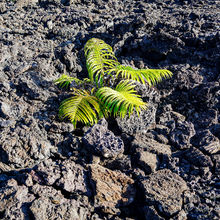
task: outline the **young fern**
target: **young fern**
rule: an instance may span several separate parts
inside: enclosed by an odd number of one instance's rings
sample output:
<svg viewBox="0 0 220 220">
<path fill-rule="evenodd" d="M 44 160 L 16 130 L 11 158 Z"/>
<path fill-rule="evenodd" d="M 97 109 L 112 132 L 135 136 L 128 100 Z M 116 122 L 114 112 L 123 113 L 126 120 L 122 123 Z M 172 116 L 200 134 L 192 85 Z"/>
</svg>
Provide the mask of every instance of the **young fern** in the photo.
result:
<svg viewBox="0 0 220 220">
<path fill-rule="evenodd" d="M 58 86 L 62 88 L 66 87 L 67 88 L 73 81 L 77 82 L 81 82 L 80 81 L 78 78 L 67 76 L 69 75 L 63 74 L 62 73 L 61 77 L 54 81 L 54 83 L 60 85 Z"/>
<path fill-rule="evenodd" d="M 75 128 L 78 121 L 82 122 L 87 125 L 97 123 L 98 119 L 103 117 L 101 106 L 98 99 L 92 95 L 91 95 L 89 91 L 83 90 L 75 90 L 74 94 L 75 95 L 67 99 L 62 102 L 59 111 L 59 115 L 62 119 L 67 117 L 73 124 Z"/>
<path fill-rule="evenodd" d="M 143 84 L 148 83 L 150 87 L 151 86 L 154 85 L 159 82 L 162 81 L 162 78 L 168 78 L 172 76 L 172 74 L 169 70 L 163 69 L 140 69 L 136 70 L 129 66 L 118 65 L 110 70 L 109 69 L 109 73 L 113 73 L 114 72 L 116 76 L 117 79 L 119 76 L 124 79 L 128 79 L 139 82 Z"/>
<path fill-rule="evenodd" d="M 128 111 L 129 115 L 133 113 L 133 109 L 135 109 L 138 114 L 139 114 L 140 109 L 146 109 L 147 103 L 143 102 L 139 95 L 137 95 L 135 90 L 134 89 L 135 85 L 133 84 L 128 80 L 124 81 L 122 81 L 117 85 L 115 89 L 113 89 L 109 87 L 103 87 L 98 90 L 96 94 L 96 96 L 102 103 L 104 107 L 108 109 L 111 114 L 112 112 L 115 117 L 119 115 L 122 118 L 124 118 Z"/>
<path fill-rule="evenodd" d="M 104 78 L 107 74 L 107 70 L 108 70 L 114 67 L 119 64 L 113 52 L 112 47 L 101 40 L 100 39 L 92 38 L 86 44 L 84 48 L 85 57 L 86 59 L 86 64 L 88 72 L 89 77 L 92 82 L 95 82 L 96 86 L 100 86 L 99 87 L 103 86 L 104 80 Z"/>
<path fill-rule="evenodd" d="M 97 122 L 100 118 L 109 116 L 110 115 L 117 116 L 124 118 L 126 114 L 131 115 L 135 110 L 139 116 L 140 111 L 146 109 L 147 105 L 135 91 L 135 86 L 131 81 L 136 81 L 143 84 L 147 83 L 151 86 L 159 82 L 164 78 L 168 78 L 172 76 L 172 74 L 169 70 L 145 69 L 136 70 L 131 67 L 121 65 L 115 56 L 111 46 L 107 44 L 102 40 L 95 38 L 91 38 L 85 45 L 84 50 L 89 79 L 80 80 L 77 78 L 71 77 L 64 74 L 54 82 L 61 87 L 69 87 L 70 84 L 74 84 L 82 87 L 83 89 L 72 88 L 72 96 L 62 102 L 59 111 L 60 118 L 68 118 L 73 124 L 75 129 L 78 121 L 88 125 L 92 125 Z M 122 80 L 115 86 L 115 79 Z M 111 78 L 113 82 L 110 86 Z M 88 84 L 90 89 L 88 91 Z"/>
</svg>

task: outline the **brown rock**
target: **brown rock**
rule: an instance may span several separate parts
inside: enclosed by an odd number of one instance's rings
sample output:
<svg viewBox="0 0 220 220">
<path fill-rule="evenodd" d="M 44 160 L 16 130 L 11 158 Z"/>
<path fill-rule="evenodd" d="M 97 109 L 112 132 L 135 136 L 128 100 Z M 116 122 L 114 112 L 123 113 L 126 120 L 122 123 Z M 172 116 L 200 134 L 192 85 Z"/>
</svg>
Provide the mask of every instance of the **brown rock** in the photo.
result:
<svg viewBox="0 0 220 220">
<path fill-rule="evenodd" d="M 92 164 L 91 166 L 90 164 L 91 180 L 92 185 L 93 183 L 95 198 L 94 197 L 95 204 L 96 206 L 100 206 L 103 208 L 109 213 L 112 212 L 109 210 L 117 208 L 121 206 L 125 206 L 133 202 L 135 194 L 135 190 L 133 186 L 134 181 L 129 177 L 119 171 L 113 171 L 96 164 Z"/>
</svg>

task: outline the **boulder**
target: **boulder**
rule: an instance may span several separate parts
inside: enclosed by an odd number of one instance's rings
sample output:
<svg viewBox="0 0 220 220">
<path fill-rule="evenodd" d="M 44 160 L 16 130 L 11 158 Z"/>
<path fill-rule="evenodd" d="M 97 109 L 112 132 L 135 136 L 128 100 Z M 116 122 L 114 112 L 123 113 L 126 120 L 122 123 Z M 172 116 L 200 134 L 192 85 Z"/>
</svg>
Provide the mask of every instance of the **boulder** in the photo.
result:
<svg viewBox="0 0 220 220">
<path fill-rule="evenodd" d="M 124 144 L 121 138 L 115 136 L 113 132 L 109 131 L 107 127 L 107 123 L 105 119 L 103 119 L 97 124 L 96 124 L 87 131 L 83 137 L 82 140 L 85 146 L 87 147 L 88 151 L 90 151 L 95 154 L 98 154 L 104 157 L 109 158 L 114 158 L 123 153 L 124 151 Z"/>
<path fill-rule="evenodd" d="M 133 186 L 134 182 L 131 178 L 119 171 L 113 171 L 96 164 L 89 165 L 91 178 L 91 183 L 93 187 L 94 193 L 94 200 L 95 206 L 100 207 L 102 208 L 104 212 L 113 213 L 115 212 L 115 208 L 126 206 L 132 203 L 134 200 L 136 192 L 134 185 Z"/>
<path fill-rule="evenodd" d="M 182 200 L 182 195 L 185 190 L 187 190 L 187 186 L 186 183 L 181 177 L 167 169 L 163 169 L 151 174 L 147 178 L 142 181 L 141 182 L 145 200 L 148 205 L 152 205 L 164 215 L 168 217 L 169 217 L 175 214 L 181 210 L 182 208 L 183 201 Z"/>
</svg>

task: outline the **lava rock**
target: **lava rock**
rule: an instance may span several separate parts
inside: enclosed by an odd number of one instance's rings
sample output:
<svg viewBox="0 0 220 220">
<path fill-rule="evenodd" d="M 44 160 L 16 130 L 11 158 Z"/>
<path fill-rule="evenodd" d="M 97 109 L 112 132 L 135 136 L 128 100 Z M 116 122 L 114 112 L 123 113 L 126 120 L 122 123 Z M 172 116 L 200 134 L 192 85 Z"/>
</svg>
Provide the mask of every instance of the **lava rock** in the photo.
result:
<svg viewBox="0 0 220 220">
<path fill-rule="evenodd" d="M 0 105 L 0 116 L 4 118 L 9 117 L 10 117 L 10 114 L 11 110 L 10 105 L 6 102 L 1 102 Z"/>
<path fill-rule="evenodd" d="M 156 154 L 153 154 L 146 151 L 138 151 L 136 155 L 137 159 L 137 163 L 142 167 L 147 174 L 149 174 L 153 172 L 155 172 L 155 171 L 157 167 L 159 162 L 158 161 Z"/>
<path fill-rule="evenodd" d="M 194 139 L 193 143 L 194 145 L 194 146 L 198 147 L 201 151 L 206 153 L 210 155 L 213 154 L 214 154 L 220 151 L 220 143 L 219 139 L 212 134 L 209 130 L 205 130 L 198 132 L 198 133 Z"/>
<path fill-rule="evenodd" d="M 149 175 L 149 177 L 142 181 L 141 182 L 145 199 L 145 201 L 149 204 L 154 206 L 162 213 L 168 217 L 169 217 L 175 214 L 181 210 L 183 202 L 182 199 L 182 195 L 185 190 L 187 190 L 187 185 L 185 181 L 180 177 L 176 174 L 167 169 L 163 169 L 165 170 L 160 170 L 154 173 Z"/>
<path fill-rule="evenodd" d="M 144 206 L 143 211 L 144 215 L 144 219 L 146 220 L 150 219 L 155 220 L 163 220 L 165 219 L 160 216 L 159 215 L 155 209 L 154 206 Z"/>
<path fill-rule="evenodd" d="M 0 127 L 3 128 L 13 127 L 14 126 L 16 122 L 13 120 L 0 120 Z"/>
<path fill-rule="evenodd" d="M 74 219 L 72 220 L 81 219 L 85 219 L 89 216 L 88 209 L 84 208 L 80 203 L 75 200 L 71 199 L 72 200 L 66 200 L 65 198 L 65 202 L 51 198 L 47 197 L 41 197 L 37 199 L 31 204 L 30 209 L 33 215 L 36 220 L 47 219 L 51 219 L 49 220 L 56 219 L 60 220 L 67 219 Z"/>
<path fill-rule="evenodd" d="M 206 155 L 205 155 L 199 150 L 193 147 L 188 150 L 186 150 L 184 156 L 185 154 L 186 159 L 192 163 L 193 164 L 200 167 L 200 166 L 203 167 L 213 167 L 213 163 L 210 157 Z"/>
<path fill-rule="evenodd" d="M 90 195 L 90 191 L 88 187 L 87 188 L 88 182 L 86 175 L 86 171 L 85 171 L 82 166 L 75 164 L 75 162 L 70 160 L 67 160 L 62 162 L 58 162 L 56 163 L 51 160 L 47 160 L 47 161 L 42 162 L 38 165 L 36 169 L 36 173 L 43 179 L 43 183 L 50 186 L 56 184 L 56 186 L 70 193 L 83 193 L 87 195 Z M 41 179 L 37 182 L 42 184 L 42 180 Z"/>
<path fill-rule="evenodd" d="M 160 143 L 152 139 L 147 137 L 146 134 L 137 134 L 131 144 L 133 152 L 139 149 L 143 149 L 143 150 L 153 154 L 164 156 L 165 156 L 169 157 L 171 154 L 171 146 L 163 144 Z"/>
<path fill-rule="evenodd" d="M 121 155 L 123 156 L 113 159 L 109 159 L 105 161 L 104 162 L 102 165 L 107 168 L 113 170 L 119 170 L 125 173 L 128 172 L 130 172 L 132 169 L 131 160 L 131 156 L 129 155 Z"/>
<path fill-rule="evenodd" d="M 87 188 L 88 182 L 86 172 L 83 168 L 83 167 L 75 163 L 74 161 L 66 160 L 60 164 L 61 172 L 61 177 L 56 183 L 56 185 L 70 193 L 83 193 L 87 195 L 90 195 L 90 191 L 88 187 Z"/>
<path fill-rule="evenodd" d="M 183 149 L 190 148 L 191 144 L 190 143 L 191 138 L 195 135 L 195 132 L 193 124 L 191 122 L 183 121 L 179 121 L 175 123 L 175 128 L 171 129 L 170 139 L 173 144 L 179 149 Z"/>
<path fill-rule="evenodd" d="M 107 122 L 103 118 L 99 124 L 96 124 L 91 128 L 87 131 L 82 140 L 87 149 L 93 153 L 99 154 L 107 158 L 117 157 L 118 155 L 123 153 L 124 151 L 124 144 L 122 140 L 118 137 L 115 136 L 114 133 L 107 129 Z"/>
<path fill-rule="evenodd" d="M 218 123 L 218 115 L 217 110 L 213 109 L 206 109 L 204 112 L 202 111 L 197 114 L 196 114 L 194 118 L 192 118 L 192 120 L 194 123 L 196 128 L 201 129 L 202 127 L 205 131 L 205 129 L 209 129 L 212 126 Z"/>
<path fill-rule="evenodd" d="M 137 133 L 142 131 L 146 131 L 155 126 L 155 121 L 156 109 L 155 105 L 151 104 L 149 104 L 147 110 L 142 110 L 138 116 L 136 112 L 133 113 L 130 117 L 126 116 L 122 119 L 120 118 L 116 118 L 117 123 L 119 128 L 121 131 L 130 135 L 133 135 Z"/>
<path fill-rule="evenodd" d="M 53 185 L 60 177 L 61 179 L 61 174 L 59 165 L 51 160 L 51 159 L 43 161 L 38 165 L 37 164 L 36 170 L 35 168 L 37 174 L 41 177 L 42 177 L 44 184 L 49 185 Z M 39 181 L 40 184 L 42 180 L 39 179 L 40 183 Z"/>
<path fill-rule="evenodd" d="M 214 155 L 213 158 L 215 162 L 215 173 L 219 178 L 220 176 L 220 155 L 218 154 L 219 155 Z"/>
<path fill-rule="evenodd" d="M 121 207 L 128 205 L 134 201 L 134 196 L 135 198 L 136 191 L 134 187 L 134 181 L 129 177 L 119 171 L 113 171 L 96 164 L 93 164 L 88 167 L 90 167 L 91 179 L 91 183 L 93 187 L 94 193 L 94 197 L 95 205 L 99 207 L 103 207 L 105 211 L 110 212 L 111 209 Z M 110 208 L 110 209 L 110 210 L 108 209 L 105 208 Z"/>
<path fill-rule="evenodd" d="M 16 181 L 14 179 L 10 179 L 5 183 L 5 187 L 1 187 L 0 190 L 0 208 L 1 218 L 4 219 L 24 219 L 26 215 L 30 214 L 27 212 L 28 204 L 29 204 L 35 199 L 34 195 L 29 193 L 28 188 L 24 186 L 18 186 Z"/>
</svg>

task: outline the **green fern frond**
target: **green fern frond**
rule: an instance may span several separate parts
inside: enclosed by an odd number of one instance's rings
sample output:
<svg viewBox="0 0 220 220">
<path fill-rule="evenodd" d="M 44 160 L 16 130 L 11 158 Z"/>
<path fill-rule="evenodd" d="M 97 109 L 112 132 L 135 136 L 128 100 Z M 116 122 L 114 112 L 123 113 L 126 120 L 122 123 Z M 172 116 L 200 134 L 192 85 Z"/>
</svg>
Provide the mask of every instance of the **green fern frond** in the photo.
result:
<svg viewBox="0 0 220 220">
<path fill-rule="evenodd" d="M 132 114 L 134 109 L 136 110 L 139 115 L 140 109 L 146 109 L 147 105 L 147 103 L 143 102 L 139 95 L 138 95 L 134 89 L 135 85 L 130 82 L 129 80 L 124 80 L 126 81 L 122 81 L 115 87 L 117 88 L 113 89 L 108 87 L 103 87 L 98 90 L 96 94 L 96 96 L 103 104 L 103 106 L 109 110 L 115 116 L 119 115 L 123 119 L 127 113 Z"/>
<path fill-rule="evenodd" d="M 95 38 L 91 38 L 86 44 L 84 48 L 85 55 L 86 59 L 86 64 L 88 72 L 89 77 L 93 83 L 94 82 L 95 82 L 97 86 L 102 86 L 104 81 L 104 77 L 107 72 L 105 71 L 114 67 L 119 64 L 116 57 L 115 56 L 111 46 L 107 44 L 102 40 Z"/>
<path fill-rule="evenodd" d="M 60 89 L 61 88 L 67 87 L 66 88 L 74 81 L 78 84 L 80 84 L 84 82 L 75 77 L 71 77 L 65 74 L 62 74 L 61 77 L 59 77 L 56 81 L 55 79 L 54 83 L 59 85 Z"/>
<path fill-rule="evenodd" d="M 140 82 L 144 84 L 147 82 L 150 86 L 154 85 L 159 82 L 162 81 L 162 78 L 168 78 L 172 76 L 172 74 L 169 70 L 163 69 L 140 69 L 136 70 L 129 66 L 118 65 L 113 68 L 109 70 L 109 74 L 115 73 L 117 79 L 120 75 L 123 79 L 130 79 L 135 81 Z"/>
<path fill-rule="evenodd" d="M 84 90 L 79 90 L 75 89 L 74 92 L 74 96 L 67 99 L 62 102 L 59 110 L 59 114 L 61 118 L 68 118 L 73 124 L 75 129 L 78 121 L 79 121 L 87 125 L 92 125 L 97 122 L 99 118 L 103 117 L 103 113 L 99 101 L 96 97 L 91 95 L 88 91 Z"/>
</svg>

